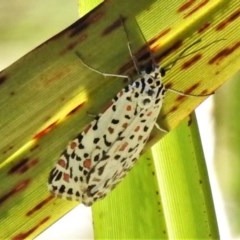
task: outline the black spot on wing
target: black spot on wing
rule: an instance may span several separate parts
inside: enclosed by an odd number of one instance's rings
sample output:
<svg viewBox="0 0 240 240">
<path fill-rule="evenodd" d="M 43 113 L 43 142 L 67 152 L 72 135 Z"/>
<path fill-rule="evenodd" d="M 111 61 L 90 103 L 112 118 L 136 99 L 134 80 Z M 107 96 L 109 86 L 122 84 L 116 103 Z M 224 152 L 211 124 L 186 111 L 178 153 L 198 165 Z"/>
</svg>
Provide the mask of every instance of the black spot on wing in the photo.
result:
<svg viewBox="0 0 240 240">
<path fill-rule="evenodd" d="M 111 146 L 111 141 L 110 143 L 107 139 L 106 133 L 104 136 L 103 134 L 104 143 L 107 147 Z"/>
<path fill-rule="evenodd" d="M 48 178 L 48 183 L 51 184 L 53 180 L 57 175 L 58 174 L 58 170 L 54 167 L 51 171 Z"/>
<path fill-rule="evenodd" d="M 115 113 L 116 109 L 116 105 L 112 105 L 112 109 Z"/>
<path fill-rule="evenodd" d="M 145 133 L 146 132 L 147 132 L 149 128 L 146 126 L 145 125 L 143 129 Z"/>
<path fill-rule="evenodd" d="M 55 180 L 58 181 L 62 178 L 62 172 L 60 170 L 56 176 Z"/>
<path fill-rule="evenodd" d="M 99 142 L 100 138 L 96 137 L 98 138 L 94 138 L 93 143 L 96 144 Z"/>
<path fill-rule="evenodd" d="M 73 194 L 73 189 L 71 188 L 69 188 L 67 192 L 70 196 L 71 195 Z"/>
<path fill-rule="evenodd" d="M 83 144 L 81 142 L 78 146 L 79 149 L 84 149 L 85 148 Z"/>
<path fill-rule="evenodd" d="M 64 193 L 65 191 L 65 187 L 66 189 L 65 185 L 61 185 L 61 187 L 59 189 L 59 193 Z"/>
<path fill-rule="evenodd" d="M 119 122 L 119 120 L 117 119 L 112 119 L 111 123 L 114 124 L 118 124 Z"/>
</svg>

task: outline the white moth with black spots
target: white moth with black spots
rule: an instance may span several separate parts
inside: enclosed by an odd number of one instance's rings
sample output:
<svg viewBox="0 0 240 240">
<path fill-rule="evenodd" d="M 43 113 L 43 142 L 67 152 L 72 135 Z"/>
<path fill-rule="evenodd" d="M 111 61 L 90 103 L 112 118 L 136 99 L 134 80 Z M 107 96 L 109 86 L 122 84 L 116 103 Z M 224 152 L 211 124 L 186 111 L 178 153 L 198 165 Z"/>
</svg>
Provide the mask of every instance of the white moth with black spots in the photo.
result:
<svg viewBox="0 0 240 240">
<path fill-rule="evenodd" d="M 70 143 L 60 157 L 57 163 L 50 173 L 48 184 L 49 190 L 58 196 L 66 199 L 79 201 L 88 206 L 92 205 L 95 201 L 104 197 L 121 181 L 137 160 L 146 143 L 155 124 L 161 108 L 165 92 L 165 88 L 161 80 L 164 75 L 164 69 L 155 65 L 151 70 L 142 72 L 140 78 L 131 84 L 122 89 L 112 101 L 112 103 L 105 112 L 99 114 L 81 134 Z"/>
<path fill-rule="evenodd" d="M 139 78 L 131 84 L 122 89 L 112 101 L 107 110 L 97 116 L 67 147 L 50 173 L 48 180 L 48 187 L 51 192 L 57 196 L 70 200 L 80 201 L 85 205 L 90 206 L 96 201 L 106 196 L 125 176 L 131 169 L 140 155 L 147 141 L 154 126 L 163 131 L 156 123 L 156 120 L 162 107 L 165 91 L 169 90 L 181 95 L 190 96 L 207 96 L 211 94 L 201 95 L 195 95 L 187 94 L 171 89 L 166 89 L 162 82 L 162 78 L 165 74 L 178 60 L 191 54 L 190 53 L 184 56 L 184 52 L 200 41 L 198 40 L 180 53 L 178 59 L 169 64 L 171 67 L 162 67 L 155 64 L 151 67 L 139 73 Z M 129 77 L 122 75 L 106 74 L 90 67 L 83 62 L 84 65 L 96 72 L 106 76 Z M 129 51 L 136 69 L 138 70 L 132 54 L 129 41 L 128 44 Z M 217 40 L 201 48 L 202 49 L 208 47 L 213 43 L 222 40 Z"/>
</svg>

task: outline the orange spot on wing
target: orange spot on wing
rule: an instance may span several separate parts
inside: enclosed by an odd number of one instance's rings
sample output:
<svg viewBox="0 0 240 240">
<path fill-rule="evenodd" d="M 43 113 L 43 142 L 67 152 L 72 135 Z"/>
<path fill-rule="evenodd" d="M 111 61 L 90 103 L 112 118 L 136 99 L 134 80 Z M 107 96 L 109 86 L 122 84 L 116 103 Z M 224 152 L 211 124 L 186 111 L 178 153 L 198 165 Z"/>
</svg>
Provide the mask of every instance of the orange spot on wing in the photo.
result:
<svg viewBox="0 0 240 240">
<path fill-rule="evenodd" d="M 140 126 L 137 126 L 134 130 L 134 132 L 138 132 L 140 130 Z"/>
<path fill-rule="evenodd" d="M 90 169 L 91 167 L 91 163 L 92 163 L 91 159 L 86 159 L 83 163 L 84 168 Z"/>
<path fill-rule="evenodd" d="M 72 141 L 70 145 L 71 150 L 72 149 L 75 149 L 77 147 L 77 143 L 74 141 Z"/>
<path fill-rule="evenodd" d="M 127 105 L 126 109 L 127 111 L 131 111 L 132 109 L 131 105 Z"/>
<path fill-rule="evenodd" d="M 69 174 L 65 173 L 63 175 L 63 180 L 68 183 L 69 182 L 69 178 L 70 178 Z"/>
<path fill-rule="evenodd" d="M 124 143 L 120 146 L 119 151 L 124 151 L 128 145 L 128 143 L 126 142 Z"/>
<path fill-rule="evenodd" d="M 66 164 L 65 160 L 61 159 L 59 159 L 57 164 L 63 168 L 66 168 Z"/>
</svg>

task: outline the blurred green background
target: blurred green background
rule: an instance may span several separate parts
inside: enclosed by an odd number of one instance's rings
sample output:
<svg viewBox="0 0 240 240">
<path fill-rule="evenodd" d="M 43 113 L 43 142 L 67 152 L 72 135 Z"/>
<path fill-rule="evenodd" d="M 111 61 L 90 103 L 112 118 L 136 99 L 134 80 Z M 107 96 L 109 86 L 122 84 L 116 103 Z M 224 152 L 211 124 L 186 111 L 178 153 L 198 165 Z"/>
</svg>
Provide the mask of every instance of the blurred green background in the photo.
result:
<svg viewBox="0 0 240 240">
<path fill-rule="evenodd" d="M 49 1 L 45 0 L 39 1 L 32 1 L 28 0 L 22 1 L 9 0 L 9 1 L 0 1 L 0 69 L 4 68 L 43 42 L 71 24 L 79 18 L 77 1 L 53 0 Z"/>
</svg>

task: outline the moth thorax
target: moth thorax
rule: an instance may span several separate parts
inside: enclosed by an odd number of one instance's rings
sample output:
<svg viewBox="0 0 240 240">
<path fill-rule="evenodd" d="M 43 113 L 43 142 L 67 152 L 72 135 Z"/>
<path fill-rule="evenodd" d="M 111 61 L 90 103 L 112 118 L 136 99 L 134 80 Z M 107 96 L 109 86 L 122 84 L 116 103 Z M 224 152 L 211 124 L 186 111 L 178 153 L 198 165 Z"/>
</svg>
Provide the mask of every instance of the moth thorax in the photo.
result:
<svg viewBox="0 0 240 240">
<path fill-rule="evenodd" d="M 156 93 L 155 93 L 154 89 L 148 89 L 145 93 L 145 94 L 140 95 L 138 101 L 138 105 L 142 108 L 148 108 L 155 104 L 155 100 L 156 96 L 155 98 Z"/>
</svg>

